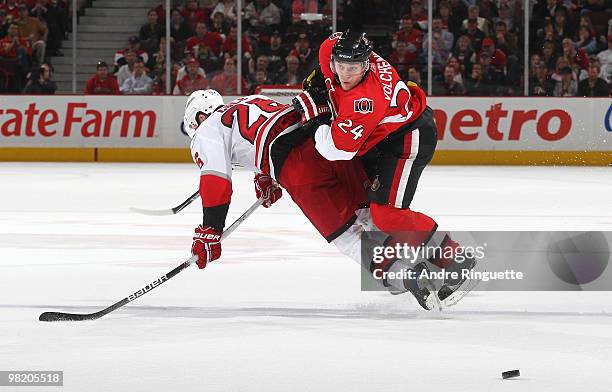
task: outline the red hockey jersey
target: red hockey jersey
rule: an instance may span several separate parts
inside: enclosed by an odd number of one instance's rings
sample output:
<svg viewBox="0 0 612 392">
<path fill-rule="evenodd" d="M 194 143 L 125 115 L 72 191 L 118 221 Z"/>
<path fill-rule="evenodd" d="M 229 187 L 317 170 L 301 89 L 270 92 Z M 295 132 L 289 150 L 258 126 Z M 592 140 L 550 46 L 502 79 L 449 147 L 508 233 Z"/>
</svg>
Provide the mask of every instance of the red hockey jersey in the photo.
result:
<svg viewBox="0 0 612 392">
<path fill-rule="evenodd" d="M 316 131 L 315 138 L 317 150 L 328 160 L 347 160 L 364 154 L 390 134 L 419 117 L 426 107 L 426 95 L 415 83 L 402 81 L 393 66 L 374 52 L 370 55 L 370 69 L 363 81 L 349 91 L 344 91 L 333 74 L 330 64 L 332 48 L 341 34 L 337 32 L 322 43 L 319 52 L 319 60 L 328 90 L 335 117 L 330 127 L 322 126 Z"/>
</svg>

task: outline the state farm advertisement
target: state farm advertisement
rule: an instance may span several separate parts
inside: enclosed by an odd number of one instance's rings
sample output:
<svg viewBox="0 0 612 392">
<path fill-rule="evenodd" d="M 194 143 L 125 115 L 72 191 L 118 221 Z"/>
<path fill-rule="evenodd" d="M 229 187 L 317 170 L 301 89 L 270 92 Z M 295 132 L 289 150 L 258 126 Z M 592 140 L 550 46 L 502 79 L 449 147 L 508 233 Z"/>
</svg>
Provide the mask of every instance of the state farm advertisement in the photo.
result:
<svg viewBox="0 0 612 392">
<path fill-rule="evenodd" d="M 171 97 L 77 96 L 2 96 L 0 100 L 0 145 L 11 147 L 188 147 L 188 140 L 179 132 L 185 100 Z"/>
<path fill-rule="evenodd" d="M 188 148 L 188 139 L 179 131 L 186 97 L 116 96 L 0 96 L 0 146 L 11 147 L 107 147 Z M 433 108 L 439 131 L 439 150 L 488 150 L 563 151 L 612 151 L 612 100 L 603 98 L 514 98 L 500 97 L 478 98 L 434 98 L 429 98 L 429 105 Z M 226 97 L 227 102 L 234 97 Z"/>
</svg>

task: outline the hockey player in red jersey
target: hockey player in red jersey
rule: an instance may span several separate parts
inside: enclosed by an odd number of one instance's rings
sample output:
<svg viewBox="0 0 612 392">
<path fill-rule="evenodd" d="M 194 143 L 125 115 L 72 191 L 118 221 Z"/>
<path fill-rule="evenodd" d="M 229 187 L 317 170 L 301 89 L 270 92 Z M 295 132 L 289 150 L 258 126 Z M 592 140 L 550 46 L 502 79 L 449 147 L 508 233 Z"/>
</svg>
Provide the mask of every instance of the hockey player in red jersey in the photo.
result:
<svg viewBox="0 0 612 392">
<path fill-rule="evenodd" d="M 319 121 L 326 105 L 331 106 L 332 118 L 327 124 L 318 125 L 314 135 L 317 151 L 329 161 L 343 161 L 361 158 L 372 181 L 368 195 L 372 219 L 377 228 L 386 233 L 394 233 L 390 240 L 416 246 L 435 246 L 455 248 L 459 246 L 447 233 L 437 232 L 437 224 L 431 217 L 410 208 L 422 171 L 432 159 L 437 143 L 437 132 L 431 108 L 427 106 L 425 93 L 414 83 L 401 80 L 393 66 L 373 51 L 372 42 L 362 33 L 348 30 L 331 36 L 322 43 L 319 52 L 320 68 L 315 69 L 305 82 L 305 90 L 294 99 L 294 105 L 302 114 L 303 122 Z M 418 282 L 406 281 L 406 289 L 412 292 L 424 309 L 431 309 L 437 301 L 427 287 Z M 445 279 L 443 287 L 437 293 L 439 300 L 449 303 L 468 282 L 460 274 L 458 279 Z M 436 257 L 428 261 L 451 272 L 474 268 L 474 259 L 459 264 L 452 258 Z M 372 264 L 372 270 L 379 268 L 389 271 L 405 268 L 405 264 L 390 259 L 379 265 Z M 414 270 L 426 268 L 426 263 L 419 263 Z"/>
</svg>

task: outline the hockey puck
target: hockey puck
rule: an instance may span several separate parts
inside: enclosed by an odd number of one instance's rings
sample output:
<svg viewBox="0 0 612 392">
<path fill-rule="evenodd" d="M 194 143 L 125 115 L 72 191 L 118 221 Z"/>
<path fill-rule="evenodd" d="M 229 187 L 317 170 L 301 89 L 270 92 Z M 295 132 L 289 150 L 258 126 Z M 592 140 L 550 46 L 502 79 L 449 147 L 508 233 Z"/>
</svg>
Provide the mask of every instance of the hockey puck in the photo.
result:
<svg viewBox="0 0 612 392">
<path fill-rule="evenodd" d="M 509 370 L 511 371 L 506 371 L 502 372 L 502 377 L 503 379 L 507 379 L 516 377 L 520 376 L 520 371 L 518 370 Z"/>
</svg>

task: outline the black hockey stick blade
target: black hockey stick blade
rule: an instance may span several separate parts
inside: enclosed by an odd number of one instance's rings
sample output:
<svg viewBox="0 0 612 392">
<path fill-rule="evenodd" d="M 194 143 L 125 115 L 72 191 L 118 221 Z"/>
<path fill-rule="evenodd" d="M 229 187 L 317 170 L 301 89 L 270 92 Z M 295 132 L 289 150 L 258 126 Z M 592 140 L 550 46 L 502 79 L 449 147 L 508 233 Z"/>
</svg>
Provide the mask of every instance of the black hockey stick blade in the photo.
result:
<svg viewBox="0 0 612 392">
<path fill-rule="evenodd" d="M 92 320 L 96 319 L 101 316 L 96 316 L 96 314 L 77 314 L 57 312 L 43 312 L 39 317 L 39 321 L 49 322 L 62 321 L 73 321 Z"/>
<path fill-rule="evenodd" d="M 182 203 L 175 207 L 170 209 L 157 210 L 153 210 L 143 209 L 131 207 L 130 210 L 131 211 L 145 215 L 156 216 L 172 215 L 178 213 L 190 204 L 199 197 L 199 191 L 197 191 Z"/>
</svg>

